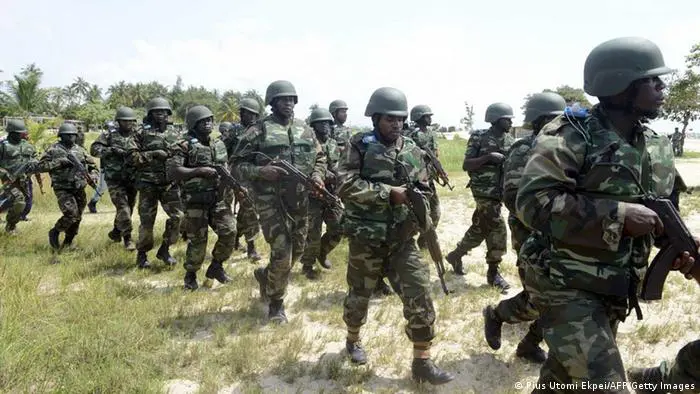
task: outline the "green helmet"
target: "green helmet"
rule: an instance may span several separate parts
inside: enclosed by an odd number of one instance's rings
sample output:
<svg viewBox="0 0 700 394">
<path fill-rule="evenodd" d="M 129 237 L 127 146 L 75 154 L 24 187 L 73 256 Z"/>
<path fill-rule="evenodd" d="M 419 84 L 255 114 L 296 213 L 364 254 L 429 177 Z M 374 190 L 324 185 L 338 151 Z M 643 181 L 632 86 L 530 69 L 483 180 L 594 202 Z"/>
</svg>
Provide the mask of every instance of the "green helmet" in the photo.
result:
<svg viewBox="0 0 700 394">
<path fill-rule="evenodd" d="M 23 133 L 27 131 L 26 127 L 23 121 L 18 119 L 10 119 L 7 124 L 6 129 L 7 133 Z"/>
<path fill-rule="evenodd" d="M 566 100 L 560 95 L 553 92 L 544 92 L 532 95 L 526 104 L 524 122 L 532 122 L 541 116 L 552 115 L 561 115 L 566 107 Z"/>
<path fill-rule="evenodd" d="M 414 122 L 418 120 L 425 115 L 433 115 L 433 113 L 429 106 L 425 105 L 417 105 L 412 108 L 410 114 L 410 120 Z"/>
<path fill-rule="evenodd" d="M 162 97 L 155 97 L 148 101 L 146 105 L 146 113 L 151 112 L 149 111 L 160 109 L 164 109 L 168 111 L 168 115 L 172 115 L 172 110 L 168 101 L 168 100 Z"/>
<path fill-rule="evenodd" d="M 58 136 L 65 135 L 77 135 L 78 133 L 76 127 L 71 123 L 64 123 L 60 125 L 58 132 Z"/>
<path fill-rule="evenodd" d="M 584 67 L 584 90 L 587 94 L 598 97 L 612 96 L 623 92 L 633 81 L 645 78 L 655 77 L 673 72 L 670 68 L 666 67 L 661 51 L 656 44 L 644 38 L 638 37 L 621 37 L 601 43 L 591 51 L 586 60 Z"/>
<path fill-rule="evenodd" d="M 406 117 L 408 116 L 407 100 L 404 93 L 397 89 L 389 87 L 383 87 L 374 91 L 370 98 L 365 111 L 365 116 L 371 117 L 375 114 L 381 114 Z"/>
<path fill-rule="evenodd" d="M 318 108 L 312 109 L 312 111 L 309 118 L 309 123 L 312 124 L 315 122 L 322 121 L 328 121 L 333 122 L 333 118 L 330 112 L 324 108 Z"/>
<path fill-rule="evenodd" d="M 486 111 L 485 118 L 485 122 L 492 123 L 496 122 L 502 118 L 507 118 L 511 119 L 514 117 L 512 108 L 510 105 L 503 103 L 495 103 L 488 106 Z"/>
<path fill-rule="evenodd" d="M 186 122 L 188 130 L 193 130 L 197 122 L 201 120 L 206 118 L 213 117 L 213 114 L 210 109 L 205 106 L 201 105 L 196 105 L 189 109 L 186 114 Z"/>
<path fill-rule="evenodd" d="M 284 80 L 278 80 L 271 83 L 267 88 L 265 98 L 265 105 L 269 105 L 273 99 L 278 97 L 293 96 L 296 104 L 298 101 L 298 97 L 295 88 L 291 82 Z"/>
<path fill-rule="evenodd" d="M 339 109 L 348 109 L 347 103 L 342 100 L 339 99 L 332 101 L 329 106 L 329 109 L 330 113 L 335 114 L 335 112 Z"/>
<path fill-rule="evenodd" d="M 134 110 L 128 107 L 124 106 L 117 108 L 115 119 L 115 120 L 119 121 L 120 120 L 136 120 L 136 114 Z"/>
<path fill-rule="evenodd" d="M 255 114 L 259 115 L 260 113 L 260 106 L 259 102 L 255 99 L 251 98 L 243 98 L 240 102 L 239 107 L 240 109 L 244 109 Z"/>
<path fill-rule="evenodd" d="M 232 127 L 232 123 L 226 121 L 219 124 L 219 130 L 220 132 L 227 131 Z"/>
</svg>

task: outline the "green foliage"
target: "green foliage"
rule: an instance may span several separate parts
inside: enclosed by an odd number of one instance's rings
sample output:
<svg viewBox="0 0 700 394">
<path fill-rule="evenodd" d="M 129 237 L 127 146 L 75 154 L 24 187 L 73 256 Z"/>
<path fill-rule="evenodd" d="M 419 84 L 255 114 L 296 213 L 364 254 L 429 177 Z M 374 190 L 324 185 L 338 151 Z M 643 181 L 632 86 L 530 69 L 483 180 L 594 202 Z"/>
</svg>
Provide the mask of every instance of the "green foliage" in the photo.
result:
<svg viewBox="0 0 700 394">
<path fill-rule="evenodd" d="M 690 52 L 686 57 L 686 64 L 687 68 L 684 72 L 673 74 L 667 88 L 667 93 L 666 102 L 663 108 L 663 118 L 682 123 L 682 128 L 681 132 L 685 135 L 689 123 L 700 118 L 700 74 L 698 70 L 700 67 L 700 44 L 696 44 L 692 48 Z"/>
<path fill-rule="evenodd" d="M 460 123 L 463 125 L 465 133 L 466 132 L 471 132 L 473 128 L 474 120 L 474 112 L 473 105 L 468 105 L 470 104 L 466 101 L 464 102 L 465 108 L 465 113 L 466 113 L 464 117 L 460 119 Z"/>
<path fill-rule="evenodd" d="M 106 121 L 114 118 L 114 111 L 106 106 L 106 104 L 100 101 L 101 102 L 90 102 L 82 106 L 78 109 L 76 119 L 83 121 L 85 124 L 87 129 L 99 129 L 104 123 Z"/>
<path fill-rule="evenodd" d="M 561 85 L 554 89 L 544 89 L 541 93 L 550 92 L 554 92 L 562 96 L 566 101 L 568 105 L 575 103 L 579 103 L 583 107 L 587 108 L 591 108 L 593 105 L 587 98 L 583 89 L 579 88 L 575 88 L 568 85 Z M 524 98 L 524 102 L 521 108 L 524 116 L 526 105 L 532 95 L 533 94 L 529 94 Z"/>
<path fill-rule="evenodd" d="M 46 148 L 56 140 L 56 134 L 49 129 L 56 129 L 59 127 L 63 120 L 58 118 L 52 120 L 40 123 L 27 119 L 24 121 L 28 131 L 28 136 L 29 142 L 33 144 L 40 152 L 46 150 Z"/>
</svg>

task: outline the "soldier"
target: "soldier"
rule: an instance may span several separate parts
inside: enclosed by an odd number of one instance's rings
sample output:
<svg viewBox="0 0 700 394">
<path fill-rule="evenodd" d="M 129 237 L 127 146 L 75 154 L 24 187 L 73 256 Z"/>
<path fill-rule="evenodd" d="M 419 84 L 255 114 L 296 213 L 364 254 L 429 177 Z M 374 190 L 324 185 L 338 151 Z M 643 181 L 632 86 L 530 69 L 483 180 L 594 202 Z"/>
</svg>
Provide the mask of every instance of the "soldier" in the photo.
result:
<svg viewBox="0 0 700 394">
<path fill-rule="evenodd" d="M 412 378 L 420 383 L 426 381 L 434 385 L 447 383 L 455 377 L 438 368 L 430 358 L 430 350 L 434 336 L 435 313 L 430 293 L 430 276 L 428 266 L 422 262 L 413 238 L 419 229 L 407 204 L 406 182 L 429 191 L 427 171 L 421 151 L 412 140 L 401 136 L 403 122 L 408 114 L 406 96 L 395 88 L 383 87 L 374 91 L 366 107 L 365 116 L 371 117 L 374 131 L 357 134 L 352 137 L 339 168 L 340 186 L 338 192 L 345 206 L 344 227 L 349 240 L 349 259 L 347 277 L 349 290 L 344 302 L 344 320 L 347 326 L 346 348 L 353 363 L 365 364 L 368 358 L 360 344 L 360 328 L 366 323 L 369 300 L 376 283 L 380 278 L 385 264 L 389 264 L 398 275 L 402 293 L 401 298 L 407 323 L 405 331 L 413 345 Z"/>
<path fill-rule="evenodd" d="M 249 127 L 242 136 L 233 153 L 232 159 L 237 172 L 253 186 L 257 209 L 265 240 L 270 246 L 270 262 L 266 268 L 257 268 L 254 273 L 260 287 L 261 298 L 269 301 L 269 317 L 272 322 L 287 323 L 283 304 L 292 264 L 297 261 L 303 252 L 307 231 L 308 198 L 309 190 L 283 168 L 270 163 L 266 157 L 255 152 L 260 152 L 273 159 L 281 159 L 293 164 L 299 171 L 313 180 L 319 189 L 323 187 L 326 165 L 326 158 L 321 147 L 312 130 L 301 120 L 294 118 L 293 110 L 298 100 L 294 86 L 288 81 L 278 80 L 268 85 L 264 102 L 272 107 L 272 115 L 266 117 Z"/>
<path fill-rule="evenodd" d="M 167 161 L 167 169 L 170 178 L 182 185 L 185 202 L 185 220 L 189 242 L 186 253 L 184 285 L 185 289 L 196 290 L 198 286 L 196 274 L 205 259 L 208 237 L 208 227 L 212 228 L 218 238 L 212 251 L 212 261 L 204 275 L 209 279 L 215 279 L 223 284 L 231 281 L 222 265 L 231 255 L 236 234 L 235 220 L 226 196 L 232 191 L 227 189 L 222 191 L 214 165 L 227 166 L 228 157 L 225 145 L 220 139 L 209 139 L 213 126 L 213 114 L 207 107 L 199 105 L 190 108 L 186 115 L 186 123 L 189 131 L 188 136 L 172 147 L 172 155 Z"/>
<path fill-rule="evenodd" d="M 136 114 L 130 107 L 121 107 L 117 109 L 115 119 L 118 124 L 118 128 L 103 132 L 91 146 L 90 151 L 92 155 L 100 158 L 101 172 L 106 182 L 111 200 L 116 209 L 113 228 L 107 235 L 113 242 L 119 242 L 123 240 L 125 248 L 130 251 L 136 250 L 132 240 L 132 225 L 131 218 L 136 199 L 137 192 L 134 183 L 134 170 L 128 161 L 128 149 L 132 145 L 137 121 Z"/>
<path fill-rule="evenodd" d="M 435 132 L 428 128 L 432 123 L 432 117 L 433 113 L 429 106 L 425 105 L 417 105 L 411 109 L 410 116 L 411 121 L 416 123 L 417 128 L 409 129 L 405 135 L 410 138 L 423 150 L 429 150 L 435 157 L 439 157 L 439 152 Z M 435 173 L 429 174 L 430 179 L 429 184 L 431 188 L 430 205 L 431 219 L 436 229 L 441 215 L 438 195 L 434 180 L 436 175 Z M 418 242 L 419 248 L 423 249 L 426 247 L 424 238 L 419 235 Z"/>
<path fill-rule="evenodd" d="M 87 205 L 90 213 L 97 213 L 96 205 L 99 201 L 106 190 L 107 189 L 107 185 L 105 180 L 104 173 L 101 168 L 100 173 L 100 178 L 96 189 Z M 109 120 L 105 122 L 105 127 L 107 132 L 111 132 L 117 129 L 116 125 L 114 121 Z"/>
<path fill-rule="evenodd" d="M 331 264 L 327 257 L 330 252 L 335 248 L 342 238 L 340 223 L 342 212 L 336 208 L 325 206 L 321 200 L 311 196 L 309 203 L 309 225 L 304 252 L 301 258 L 302 266 L 302 271 L 308 279 L 316 279 L 319 273 L 312 268 L 317 259 L 324 269 L 331 269 Z M 336 190 L 337 176 L 337 167 L 340 153 L 336 141 L 330 137 L 333 119 L 330 112 L 323 108 L 315 108 L 310 115 L 310 125 L 313 129 L 317 138 L 321 145 L 327 158 L 327 168 L 325 182 L 326 188 L 330 191 Z M 326 225 L 326 231 L 321 237 L 322 225 L 325 221 Z"/>
<path fill-rule="evenodd" d="M 516 216 L 515 201 L 518 187 L 522 173 L 529 157 L 536 138 L 543 126 L 562 113 L 566 107 L 566 102 L 563 97 L 553 92 L 534 94 L 526 104 L 524 121 L 531 123 L 533 131 L 531 135 L 519 140 L 512 145 L 504 166 L 504 185 L 503 200 L 506 207 L 509 211 L 508 223 L 511 233 L 511 239 L 513 250 L 518 254 L 522 245 L 531 232 Z M 485 335 L 487 342 L 492 349 L 497 350 L 501 345 L 501 329 L 504 322 L 511 324 L 535 320 L 529 327 L 529 331 L 519 344 L 516 350 L 516 355 L 536 363 L 544 363 L 547 354 L 538 346 L 542 341 L 542 331 L 537 321 L 538 312 L 530 302 L 528 292 L 524 290 L 515 296 L 509 299 L 501 301 L 496 307 L 488 306 L 483 311 L 485 322 Z M 522 283 L 524 274 L 520 258 L 516 263 Z"/>
<path fill-rule="evenodd" d="M 678 353 L 674 362 L 667 363 L 666 361 L 662 361 L 659 367 L 645 368 L 632 368 L 628 373 L 629 381 L 636 385 L 636 393 L 640 394 L 668 392 L 669 391 L 674 393 L 695 392 L 700 389 L 700 339 L 689 343 L 682 347 Z M 666 387 L 671 387 L 676 386 L 676 389 L 661 389 L 661 383 Z"/>
<path fill-rule="evenodd" d="M 26 188 L 27 180 L 31 183 L 31 179 L 26 174 L 31 172 L 31 166 L 36 165 L 36 149 L 22 137 L 27 130 L 23 121 L 12 119 L 8 121 L 6 129 L 8 135 L 0 144 L 0 179 L 4 185 L 0 200 L 7 198 L 8 202 L 1 205 L 10 204 L 7 213 L 5 231 L 10 234 L 15 234 L 17 225 L 25 209 L 28 197 Z M 21 168 L 24 164 L 25 168 Z"/>
<path fill-rule="evenodd" d="M 470 136 L 462 168 L 469 173 L 469 182 L 476 205 L 472 218 L 472 224 L 454 250 L 447 255 L 446 259 L 452 266 L 456 274 L 465 275 L 461 258 L 472 249 L 478 246 L 485 240 L 487 248 L 486 261 L 489 266 L 487 273 L 487 283 L 498 288 L 504 293 L 511 287 L 500 274 L 498 268 L 506 249 L 506 226 L 501 214 L 501 204 L 503 188 L 503 162 L 513 140 L 509 132 L 512 125 L 513 109 L 506 103 L 493 103 L 486 109 L 485 121 L 491 123 L 492 127 L 487 130 L 476 131 Z"/>
<path fill-rule="evenodd" d="M 656 236 L 663 234 L 663 223 L 654 211 L 636 202 L 642 194 L 665 198 L 671 194 L 675 177 L 672 148 L 668 140 L 649 129 L 643 121 L 658 117 L 663 100 L 665 85 L 659 76 L 673 72 L 664 63 L 661 51 L 652 41 L 638 37 L 622 37 L 603 42 L 590 52 L 584 66 L 584 92 L 598 98 L 599 102 L 582 121 L 567 115 L 559 116 L 543 128 L 522 175 L 516 199 L 517 217 L 527 226 L 541 233 L 547 239 L 541 258 L 524 260 L 525 285 L 531 300 L 540 313 L 540 323 L 549 352 L 540 372 L 538 387 L 547 387 L 532 392 L 564 392 L 553 384 L 577 384 L 581 390 L 583 383 L 613 386 L 607 392 L 626 393 L 624 368 L 615 338 L 618 324 L 634 309 L 639 320 L 642 316 L 637 299 L 637 290 Z M 693 266 L 686 251 L 673 265 L 685 273 Z M 522 245 L 521 258 L 526 247 Z"/>
<path fill-rule="evenodd" d="M 38 172 L 49 172 L 52 186 L 58 202 L 59 208 L 63 214 L 48 233 L 50 245 L 55 253 L 60 249 L 72 246 L 73 241 L 78 232 L 86 202 L 85 188 L 87 184 L 86 175 L 96 178 L 99 174 L 95 161 L 82 146 L 77 144 L 78 133 L 75 126 L 69 123 L 63 123 L 59 128 L 58 132 L 59 142 L 51 146 L 42 156 L 37 166 Z M 78 174 L 79 170 L 67 156 L 72 154 L 85 168 L 89 174 Z M 58 242 L 61 231 L 66 234 L 62 245 Z"/>
<path fill-rule="evenodd" d="M 236 218 L 237 230 L 237 236 L 234 247 L 237 251 L 240 245 L 238 237 L 243 236 L 247 244 L 246 252 L 249 259 L 254 262 L 262 260 L 255 247 L 255 239 L 257 238 L 260 228 L 258 217 L 255 206 L 250 201 L 239 196 L 237 199 L 239 206 Z M 239 116 L 242 124 L 233 126 L 230 137 L 230 141 L 226 142 L 230 157 L 233 150 L 246 129 L 257 122 L 261 109 L 257 100 L 252 98 L 243 98 L 239 105 Z M 251 192 L 252 188 L 248 185 L 247 189 Z"/>
<path fill-rule="evenodd" d="M 226 141 L 230 138 L 230 134 L 232 126 L 234 125 L 230 122 L 226 121 L 225 122 L 221 122 L 219 125 L 220 139 L 225 142 Z"/>
<path fill-rule="evenodd" d="M 146 106 L 147 114 L 144 120 L 143 129 L 136 134 L 129 150 L 131 163 L 136 169 L 136 188 L 139 193 L 138 211 L 140 219 L 139 238 L 136 246 L 137 252 L 136 262 L 139 268 L 149 268 L 150 264 L 146 253 L 154 247 L 153 227 L 155 222 L 159 201 L 168 218 L 166 222 L 162 242 L 155 256 L 171 267 L 178 262 L 170 255 L 169 247 L 176 242 L 179 236 L 180 225 L 183 215 L 181 205 L 179 188 L 167 178 L 165 162 L 168 157 L 168 148 L 179 139 L 177 132 L 168 128 L 167 118 L 172 112 L 168 100 L 158 97 L 150 100 Z"/>
<path fill-rule="evenodd" d="M 352 135 L 351 129 L 343 124 L 347 121 L 347 115 L 348 107 L 345 101 L 339 99 L 331 102 L 329 106 L 329 111 L 333 117 L 334 123 L 331 137 L 335 139 L 340 150 L 341 154 L 343 154 L 345 148 L 348 146 L 349 140 Z"/>
<path fill-rule="evenodd" d="M 678 157 L 682 156 L 682 139 L 683 139 L 682 135 L 677 127 L 676 127 L 672 136 L 671 137 L 671 138 L 674 154 L 677 158 Z"/>
</svg>

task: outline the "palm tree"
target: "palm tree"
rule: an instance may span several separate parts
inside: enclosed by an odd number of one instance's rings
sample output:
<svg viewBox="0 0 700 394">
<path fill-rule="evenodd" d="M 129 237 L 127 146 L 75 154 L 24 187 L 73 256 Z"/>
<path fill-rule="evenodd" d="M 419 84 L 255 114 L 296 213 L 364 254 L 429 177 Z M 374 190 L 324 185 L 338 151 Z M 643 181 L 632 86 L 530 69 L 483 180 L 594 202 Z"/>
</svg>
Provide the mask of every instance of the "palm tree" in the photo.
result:
<svg viewBox="0 0 700 394">
<path fill-rule="evenodd" d="M 71 86 L 71 90 L 76 94 L 78 99 L 78 103 L 84 103 L 88 101 L 87 99 L 89 91 L 90 91 L 91 85 L 81 77 L 77 77 Z"/>
<path fill-rule="evenodd" d="M 240 93 L 229 90 L 224 93 L 220 102 L 218 108 L 216 115 L 217 120 L 221 121 L 238 122 L 240 121 L 239 110 L 239 106 L 241 95 Z"/>
<path fill-rule="evenodd" d="M 40 87 L 43 72 L 32 63 L 24 68 L 19 75 L 14 75 L 14 81 L 11 82 L 9 88 L 9 95 L 11 99 L 21 112 L 28 114 L 38 112 L 44 103 L 45 94 L 44 90 Z"/>
<path fill-rule="evenodd" d="M 92 103 L 101 102 L 102 100 L 102 90 L 98 85 L 94 84 L 92 84 L 86 96 L 86 100 L 88 103 Z"/>
</svg>

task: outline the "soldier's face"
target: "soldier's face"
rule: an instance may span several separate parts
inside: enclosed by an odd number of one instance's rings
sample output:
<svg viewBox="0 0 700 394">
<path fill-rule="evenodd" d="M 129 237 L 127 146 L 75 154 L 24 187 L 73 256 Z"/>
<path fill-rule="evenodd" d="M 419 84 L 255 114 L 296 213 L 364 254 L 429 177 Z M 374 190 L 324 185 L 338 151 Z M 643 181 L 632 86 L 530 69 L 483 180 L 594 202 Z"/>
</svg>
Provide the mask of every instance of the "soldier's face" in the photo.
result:
<svg viewBox="0 0 700 394">
<path fill-rule="evenodd" d="M 347 109 L 339 109 L 335 111 L 335 119 L 339 124 L 343 124 L 346 122 L 347 118 Z"/>
<path fill-rule="evenodd" d="M 196 123 L 195 128 L 195 132 L 199 135 L 203 136 L 207 136 L 210 135 L 213 129 L 213 117 L 209 117 L 201 120 Z"/>
<path fill-rule="evenodd" d="M 432 115 L 425 115 L 420 119 L 423 123 L 423 124 L 427 126 L 428 125 L 432 124 Z"/>
<path fill-rule="evenodd" d="M 243 109 L 241 109 L 239 113 L 241 122 L 244 126 L 248 126 L 254 123 L 257 119 L 257 115 L 254 113 L 250 111 Z"/>
<path fill-rule="evenodd" d="M 512 123 L 512 119 L 508 118 L 500 118 L 496 123 L 497 127 L 498 127 L 503 130 L 507 131 L 511 129 Z"/>
<path fill-rule="evenodd" d="M 10 143 L 15 144 L 19 143 L 23 138 L 22 137 L 22 133 L 12 132 L 10 133 L 9 133 L 7 138 Z"/>
<path fill-rule="evenodd" d="M 323 142 L 325 142 L 330 134 L 331 130 L 331 121 L 319 121 L 313 123 L 312 126 L 318 138 Z"/>
<path fill-rule="evenodd" d="M 77 139 L 77 135 L 75 134 L 65 134 L 60 136 L 60 142 L 69 147 L 73 146 L 76 143 Z"/>
<path fill-rule="evenodd" d="M 667 85 L 658 77 L 653 77 L 635 81 L 637 94 L 634 99 L 634 107 L 647 118 L 652 119 L 658 117 L 660 109 L 664 102 L 664 95 L 663 91 Z"/>
<path fill-rule="evenodd" d="M 162 123 L 166 121 L 167 119 L 167 110 L 163 109 L 156 109 L 149 112 L 151 113 L 152 118 L 155 122 Z"/>
<path fill-rule="evenodd" d="M 293 116 L 293 112 L 296 100 L 294 96 L 281 96 L 283 97 L 278 97 L 274 100 L 273 105 L 275 112 L 287 118 L 291 118 Z"/>
<path fill-rule="evenodd" d="M 403 126 L 405 119 L 405 117 L 389 115 L 382 115 L 379 117 L 378 126 L 379 132 L 386 141 L 390 142 L 394 142 L 401 134 Z"/>
<path fill-rule="evenodd" d="M 136 120 L 120 120 L 118 121 L 119 127 L 120 129 L 128 132 L 132 132 L 135 129 L 136 125 Z"/>
</svg>

